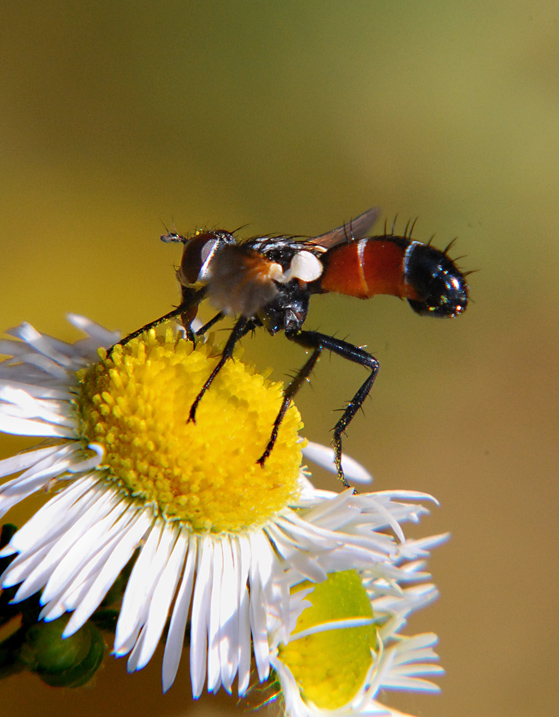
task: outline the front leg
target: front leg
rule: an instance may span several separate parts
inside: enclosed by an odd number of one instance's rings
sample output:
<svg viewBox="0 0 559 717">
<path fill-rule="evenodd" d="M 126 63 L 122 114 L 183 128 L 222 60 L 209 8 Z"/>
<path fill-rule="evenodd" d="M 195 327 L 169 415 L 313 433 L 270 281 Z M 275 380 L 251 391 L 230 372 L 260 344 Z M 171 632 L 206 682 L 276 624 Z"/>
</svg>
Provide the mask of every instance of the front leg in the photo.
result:
<svg viewBox="0 0 559 717">
<path fill-rule="evenodd" d="M 198 290 L 193 290 L 189 293 L 185 293 L 183 288 L 183 300 L 180 305 L 171 311 L 127 335 L 107 350 L 107 357 L 108 359 L 116 346 L 124 346 L 137 337 L 153 328 L 155 328 L 163 323 L 179 316 L 181 316 L 184 324 L 185 317 L 189 317 L 190 321 L 194 318 L 198 306 L 205 296 L 206 290 L 206 286 Z M 194 342 L 194 337 L 189 324 L 185 326 L 188 339 Z"/>
</svg>

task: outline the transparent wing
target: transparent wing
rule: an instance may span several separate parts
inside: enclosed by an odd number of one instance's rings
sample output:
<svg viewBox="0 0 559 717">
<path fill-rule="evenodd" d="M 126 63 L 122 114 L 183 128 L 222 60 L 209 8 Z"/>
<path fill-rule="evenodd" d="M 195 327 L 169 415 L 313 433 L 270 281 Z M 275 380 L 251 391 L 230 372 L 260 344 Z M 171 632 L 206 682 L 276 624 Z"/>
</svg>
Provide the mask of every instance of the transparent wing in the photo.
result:
<svg viewBox="0 0 559 717">
<path fill-rule="evenodd" d="M 318 245 L 328 249 L 341 243 L 357 240 L 365 237 L 369 233 L 380 214 L 380 209 L 377 207 L 373 207 L 349 222 L 322 235 L 306 240 L 306 243 Z"/>
</svg>

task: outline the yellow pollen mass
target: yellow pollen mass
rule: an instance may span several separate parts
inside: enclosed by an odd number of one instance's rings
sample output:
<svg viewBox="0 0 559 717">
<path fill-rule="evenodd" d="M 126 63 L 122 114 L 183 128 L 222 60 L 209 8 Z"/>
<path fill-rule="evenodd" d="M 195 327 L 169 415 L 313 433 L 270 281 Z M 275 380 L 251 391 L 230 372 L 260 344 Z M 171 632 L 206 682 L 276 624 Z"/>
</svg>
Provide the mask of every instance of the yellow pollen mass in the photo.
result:
<svg viewBox="0 0 559 717">
<path fill-rule="evenodd" d="M 219 353 L 210 343 L 193 347 L 191 342 L 176 338 L 169 330 L 163 340 L 151 331 L 123 346 L 116 346 L 112 354 L 79 374 L 79 390 L 75 405 L 80 438 L 89 443 L 100 443 L 106 451 L 100 470 L 104 470 L 108 481 L 133 498 L 147 504 L 165 519 L 179 521 L 196 531 L 237 532 L 260 526 L 297 497 L 302 445 L 297 433 L 302 427 L 299 412 L 291 405 L 280 428 L 275 447 L 263 467 L 256 463 L 266 447 L 283 395 L 281 384 L 271 382 L 234 357 L 227 362 L 201 400 L 196 413 L 196 423 L 188 421 L 190 407 L 218 361 Z"/>
<path fill-rule="evenodd" d="M 361 689 L 372 663 L 372 652 L 377 648 L 376 629 L 373 624 L 356 627 L 343 627 L 315 633 L 280 646 L 279 657 L 290 669 L 301 690 L 304 699 L 322 709 L 335 710 L 347 704 Z M 351 570 L 330 574 L 325 582 L 315 585 L 313 592 L 305 598 L 312 603 L 312 607 L 305 609 L 299 617 L 294 632 L 294 639 L 297 633 L 325 623 L 352 618 L 372 618 L 373 614 L 369 598 L 356 571 Z M 295 588 L 309 587 L 307 582 Z"/>
</svg>

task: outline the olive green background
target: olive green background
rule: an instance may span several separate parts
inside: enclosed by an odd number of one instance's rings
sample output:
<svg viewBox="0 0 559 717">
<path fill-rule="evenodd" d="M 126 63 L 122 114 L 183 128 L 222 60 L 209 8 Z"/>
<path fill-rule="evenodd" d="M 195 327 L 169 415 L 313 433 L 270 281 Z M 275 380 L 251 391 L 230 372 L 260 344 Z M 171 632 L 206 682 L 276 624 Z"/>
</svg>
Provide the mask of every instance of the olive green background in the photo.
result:
<svg viewBox="0 0 559 717">
<path fill-rule="evenodd" d="M 442 595 L 438 602 L 413 618 L 409 631 L 437 631 L 445 675 L 440 696 L 388 695 L 390 704 L 419 715 L 543 715 L 555 713 L 557 698 L 557 530 L 559 167 L 559 7 L 556 2 L 373 2 L 235 0 L 231 2 L 16 2 L 5 0 L 0 7 L 0 326 L 6 328 L 27 320 L 39 329 L 72 341 L 79 335 L 66 324 L 64 314 L 72 310 L 125 333 L 170 310 L 179 297 L 173 271 L 180 249 L 158 242 L 165 225 L 185 233 L 204 225 L 232 229 L 248 223 L 246 233 L 320 234 L 378 203 L 401 232 L 409 219 L 419 217 L 414 236 L 442 247 L 458 235 L 454 254 L 471 274 L 471 304 L 465 316 L 449 322 L 420 318 L 391 296 L 362 301 L 334 295 L 315 297 L 307 325 L 368 346 L 382 366 L 371 398 L 352 424 L 344 447 L 375 474 L 375 489 L 405 488 L 433 493 L 442 503 L 413 535 L 450 531 L 453 539 L 437 551 L 430 565 Z M 107 715 L 164 716 L 237 710 L 236 699 L 207 697 L 191 705 L 186 660 L 173 690 L 161 696 L 159 654 L 145 671 L 128 677 L 124 660 L 110 660 L 92 687 L 73 692 L 51 690 L 29 675 L 0 684 L 1 709 L 16 715 Z M 363 369 L 326 356 L 298 400 L 309 438 L 326 443 L 338 409 L 364 378 Z M 305 353 L 282 338 L 261 334 L 243 341 L 246 356 L 281 378 L 303 363 Z M 8 438 L 0 444 L 4 456 L 30 443 Z M 337 489 L 335 478 L 321 475 L 322 485 Z"/>
</svg>

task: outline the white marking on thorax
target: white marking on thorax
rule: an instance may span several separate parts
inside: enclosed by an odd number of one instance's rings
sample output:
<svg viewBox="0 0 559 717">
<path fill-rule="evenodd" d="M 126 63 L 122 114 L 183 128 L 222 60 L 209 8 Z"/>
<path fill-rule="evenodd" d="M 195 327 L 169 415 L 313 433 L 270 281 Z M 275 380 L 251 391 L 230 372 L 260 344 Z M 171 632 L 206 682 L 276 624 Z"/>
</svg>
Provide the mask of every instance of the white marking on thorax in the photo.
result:
<svg viewBox="0 0 559 717">
<path fill-rule="evenodd" d="M 275 279 L 281 283 L 286 283 L 295 278 L 307 283 L 314 281 L 322 275 L 323 271 L 323 266 L 319 259 L 310 252 L 302 250 L 295 253 L 291 261 L 290 267 L 283 274 L 283 278 Z"/>
</svg>

